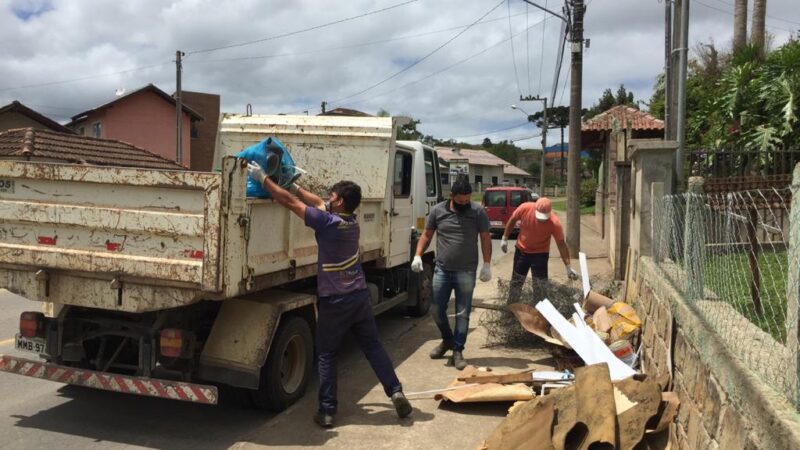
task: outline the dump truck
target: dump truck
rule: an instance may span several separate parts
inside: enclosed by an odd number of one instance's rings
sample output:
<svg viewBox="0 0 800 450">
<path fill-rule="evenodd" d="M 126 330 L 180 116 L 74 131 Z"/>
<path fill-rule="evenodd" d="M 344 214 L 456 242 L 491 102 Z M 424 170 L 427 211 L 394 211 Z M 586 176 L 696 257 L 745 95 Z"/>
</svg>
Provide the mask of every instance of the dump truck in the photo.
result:
<svg viewBox="0 0 800 450">
<path fill-rule="evenodd" d="M 216 405 L 221 392 L 232 391 L 262 408 L 280 411 L 301 398 L 311 375 L 314 351 L 317 251 L 314 234 L 303 221 L 272 200 L 246 197 L 247 161 L 235 156 L 239 151 L 271 136 L 283 142 L 304 174 L 298 184 L 326 198 L 331 184 L 347 178 L 360 184 L 364 198 L 357 212 L 361 230 L 360 254 L 376 314 L 404 304 L 413 315 L 424 315 L 430 306 L 433 253 L 425 254 L 422 274 L 411 272 L 409 263 L 430 207 L 442 199 L 439 160 L 435 150 L 418 142 L 397 140 L 394 118 L 223 114 L 219 120 L 214 172 L 174 171 L 0 160 L 0 287 L 40 304 L 21 314 L 15 349 L 32 354 L 29 359 L 10 354 L 0 357 L 0 371 L 112 391 Z"/>
</svg>

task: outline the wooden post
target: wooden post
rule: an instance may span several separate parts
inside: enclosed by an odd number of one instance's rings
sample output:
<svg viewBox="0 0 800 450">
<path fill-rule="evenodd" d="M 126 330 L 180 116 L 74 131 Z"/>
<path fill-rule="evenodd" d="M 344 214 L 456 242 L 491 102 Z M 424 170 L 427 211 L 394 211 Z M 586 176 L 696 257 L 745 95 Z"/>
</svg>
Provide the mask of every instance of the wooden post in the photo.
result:
<svg viewBox="0 0 800 450">
<path fill-rule="evenodd" d="M 750 288 L 753 305 L 757 314 L 763 315 L 763 308 L 760 297 L 760 270 L 758 264 L 759 245 L 758 242 L 757 229 L 759 217 L 755 205 L 748 206 L 749 218 L 747 225 L 747 230 L 750 252 L 748 253 L 749 265 L 751 273 L 751 281 Z"/>
<path fill-rule="evenodd" d="M 792 196 L 790 213 L 788 253 L 787 302 L 787 312 L 786 316 L 787 338 L 786 344 L 793 359 L 792 369 L 788 370 L 789 386 L 795 394 L 793 400 L 795 407 L 800 407 L 800 268 L 800 163 L 794 169 L 791 188 Z"/>
</svg>

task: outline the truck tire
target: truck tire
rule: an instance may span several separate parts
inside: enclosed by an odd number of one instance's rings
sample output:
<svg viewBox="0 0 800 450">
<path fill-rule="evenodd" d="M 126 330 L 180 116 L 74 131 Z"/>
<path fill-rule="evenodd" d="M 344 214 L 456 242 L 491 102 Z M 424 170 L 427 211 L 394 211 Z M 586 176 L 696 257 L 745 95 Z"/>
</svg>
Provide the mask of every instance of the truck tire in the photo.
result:
<svg viewBox="0 0 800 450">
<path fill-rule="evenodd" d="M 284 410 L 302 397 L 310 380 L 314 354 L 312 333 L 307 321 L 299 317 L 289 317 L 282 320 L 272 344 L 266 361 L 261 370 L 258 390 L 251 391 L 251 397 L 254 405 L 259 408 L 279 412 Z"/>
<path fill-rule="evenodd" d="M 433 263 L 424 260 L 423 267 L 423 271 L 419 274 L 420 280 L 420 285 L 414 295 L 416 295 L 416 300 L 414 304 L 408 307 L 408 313 L 413 316 L 417 317 L 421 317 L 427 314 L 430 308 L 432 300 Z"/>
</svg>

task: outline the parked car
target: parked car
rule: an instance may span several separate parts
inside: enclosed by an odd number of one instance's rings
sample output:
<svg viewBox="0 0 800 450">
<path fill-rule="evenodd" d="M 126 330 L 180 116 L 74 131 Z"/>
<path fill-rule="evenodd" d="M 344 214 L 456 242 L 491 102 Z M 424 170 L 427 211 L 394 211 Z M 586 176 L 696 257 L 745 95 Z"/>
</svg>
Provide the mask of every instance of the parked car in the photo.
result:
<svg viewBox="0 0 800 450">
<path fill-rule="evenodd" d="M 506 225 L 511 216 L 518 206 L 526 202 L 538 200 L 538 195 L 532 192 L 530 189 L 521 187 L 493 187 L 486 189 L 482 203 L 486 211 L 490 221 L 490 232 L 494 235 L 502 235 Z"/>
</svg>

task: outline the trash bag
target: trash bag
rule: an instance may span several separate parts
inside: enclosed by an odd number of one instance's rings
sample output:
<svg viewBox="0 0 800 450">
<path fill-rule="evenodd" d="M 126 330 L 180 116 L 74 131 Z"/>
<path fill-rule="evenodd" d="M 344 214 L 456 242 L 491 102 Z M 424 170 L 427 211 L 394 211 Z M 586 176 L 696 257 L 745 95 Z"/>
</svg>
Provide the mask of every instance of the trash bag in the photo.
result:
<svg viewBox="0 0 800 450">
<path fill-rule="evenodd" d="M 297 172 L 295 168 L 295 163 L 288 150 L 277 138 L 269 137 L 260 142 L 241 151 L 236 156 L 258 164 L 273 181 L 280 186 L 285 188 L 291 184 L 297 177 Z M 248 197 L 269 198 L 271 197 L 270 193 L 259 183 L 248 176 L 246 190 Z"/>
</svg>

